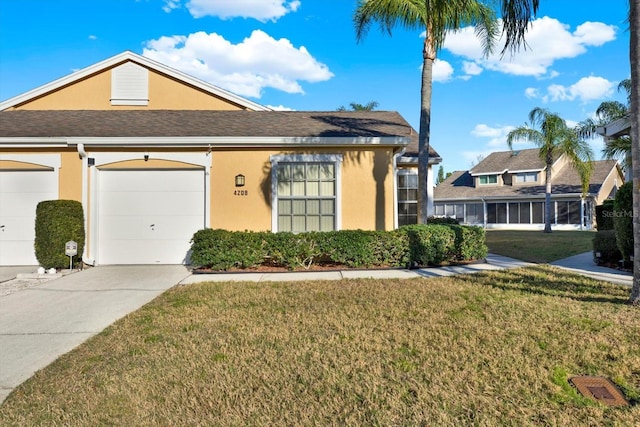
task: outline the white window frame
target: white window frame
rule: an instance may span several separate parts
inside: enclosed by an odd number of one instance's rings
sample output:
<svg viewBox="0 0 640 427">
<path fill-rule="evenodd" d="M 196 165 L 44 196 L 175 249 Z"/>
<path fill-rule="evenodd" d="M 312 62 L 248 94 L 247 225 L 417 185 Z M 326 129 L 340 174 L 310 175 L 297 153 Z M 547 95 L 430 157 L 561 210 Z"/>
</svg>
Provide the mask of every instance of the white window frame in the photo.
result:
<svg viewBox="0 0 640 427">
<path fill-rule="evenodd" d="M 318 154 L 314 155 L 273 155 L 270 157 L 271 165 L 271 192 L 272 214 L 272 232 L 278 232 L 278 221 L 279 215 L 278 211 L 277 176 L 277 167 L 279 163 L 333 163 L 335 170 L 335 231 L 340 230 L 342 225 L 342 220 L 341 216 L 342 210 L 342 198 L 341 189 L 342 185 L 341 170 L 343 155 L 339 154 Z"/>
<path fill-rule="evenodd" d="M 479 185 L 494 185 L 498 184 L 498 175 L 496 174 L 491 174 L 489 175 L 481 175 L 478 177 L 478 181 Z M 497 182 L 488 182 L 483 183 L 481 178 L 485 178 L 489 181 L 489 178 L 493 177 L 494 177 L 496 181 Z"/>
<path fill-rule="evenodd" d="M 399 207 L 400 203 L 410 203 L 415 202 L 416 206 L 418 204 L 418 200 L 412 201 L 407 200 L 403 201 L 400 200 L 400 190 L 411 188 L 412 187 L 400 187 L 399 177 L 402 175 L 408 176 L 409 175 L 416 176 L 417 178 L 418 174 L 417 169 L 401 169 L 403 170 L 398 170 L 396 178 L 396 198 L 397 224 L 399 224 L 400 212 Z M 416 186 L 416 191 L 418 188 Z"/>
<path fill-rule="evenodd" d="M 520 173 L 516 173 L 515 176 L 515 181 L 517 184 L 521 184 L 532 183 L 538 182 L 538 172 L 522 172 Z M 533 177 L 533 180 L 529 179 L 529 178 Z"/>
</svg>

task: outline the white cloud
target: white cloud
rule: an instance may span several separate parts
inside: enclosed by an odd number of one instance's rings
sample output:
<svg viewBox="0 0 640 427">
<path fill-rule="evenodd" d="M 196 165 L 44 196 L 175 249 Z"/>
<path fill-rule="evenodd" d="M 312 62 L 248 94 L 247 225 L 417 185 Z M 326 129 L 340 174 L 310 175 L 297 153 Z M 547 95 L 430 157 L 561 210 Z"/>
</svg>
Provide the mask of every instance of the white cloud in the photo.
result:
<svg viewBox="0 0 640 427">
<path fill-rule="evenodd" d="M 251 35 L 238 44 L 233 44 L 216 33 L 197 32 L 189 35 L 166 36 L 147 42 L 143 51 L 143 55 L 240 95 L 259 98 L 264 88 L 271 88 L 290 93 L 304 93 L 300 81 L 315 82 L 325 81 L 333 77 L 328 67 L 315 59 L 303 45 L 297 48 L 287 39 L 282 38 L 277 40 L 260 30 L 254 30 Z"/>
<path fill-rule="evenodd" d="M 214 16 L 223 19 L 229 19 L 238 17 L 247 18 L 252 18 L 263 22 L 270 21 L 276 21 L 289 12 L 294 12 L 300 7 L 301 3 L 299 0 L 187 0 L 186 7 L 190 13 L 195 18 L 200 18 L 206 16 Z M 162 9 L 168 12 L 181 6 L 181 0 L 165 0 L 165 5 Z"/>
<path fill-rule="evenodd" d="M 612 95 L 617 84 L 601 77 L 590 76 L 582 78 L 577 82 L 570 86 L 565 86 L 557 84 L 553 84 L 548 86 L 544 95 L 537 89 L 533 88 L 528 88 L 524 93 L 530 98 L 537 98 L 546 102 L 569 101 L 579 100 L 585 102 L 604 99 Z"/>
<path fill-rule="evenodd" d="M 587 22 L 577 27 L 575 31 L 571 33 L 568 26 L 553 18 L 543 17 L 533 21 L 529 30 L 526 35 L 527 49 L 522 49 L 512 56 L 506 55 L 501 59 L 499 50 L 487 58 L 483 57 L 483 52 L 480 40 L 476 36 L 472 27 L 467 27 L 459 31 L 448 34 L 443 48 L 456 55 L 461 56 L 480 67 L 507 74 L 542 77 L 555 72 L 551 68 L 555 61 L 568 58 L 572 58 L 585 53 L 588 46 L 599 46 L 615 39 L 616 27 L 596 22 Z M 502 46 L 500 41 L 497 46 Z"/>
<path fill-rule="evenodd" d="M 463 61 L 463 69 L 466 74 L 470 76 L 473 76 L 481 74 L 483 70 L 484 69 L 474 62 L 467 61 Z"/>
<path fill-rule="evenodd" d="M 180 7 L 180 0 L 165 0 L 165 4 L 162 9 L 167 13 L 170 13 L 171 11 Z"/>
<path fill-rule="evenodd" d="M 95 35 L 90 35 L 87 37 L 91 40 L 96 40 L 98 37 Z"/>
<path fill-rule="evenodd" d="M 445 82 L 451 79 L 454 71 L 452 66 L 447 62 L 442 60 L 436 59 L 433 64 L 432 79 L 435 82 Z"/>
<path fill-rule="evenodd" d="M 277 106 L 267 105 L 267 107 L 275 111 L 296 111 L 295 109 L 281 105 Z"/>
<path fill-rule="evenodd" d="M 507 147 L 506 142 L 506 137 L 509 132 L 515 128 L 511 126 L 491 127 L 485 124 L 479 124 L 471 131 L 471 135 L 480 138 L 490 138 L 486 145 L 489 147 Z"/>
</svg>

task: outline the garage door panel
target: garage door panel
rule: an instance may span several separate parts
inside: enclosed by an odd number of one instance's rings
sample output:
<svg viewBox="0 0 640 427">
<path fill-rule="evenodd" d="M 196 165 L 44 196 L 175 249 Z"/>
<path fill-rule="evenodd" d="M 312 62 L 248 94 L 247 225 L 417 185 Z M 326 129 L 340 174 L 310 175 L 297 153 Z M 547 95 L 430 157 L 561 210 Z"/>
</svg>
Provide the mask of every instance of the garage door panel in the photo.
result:
<svg viewBox="0 0 640 427">
<path fill-rule="evenodd" d="M 103 193 L 101 200 L 101 212 L 105 215 L 167 215 L 182 215 L 186 213 L 203 213 L 204 205 L 202 198 L 202 189 L 201 191 L 177 192 L 113 192 Z M 122 212 L 122 206 L 128 206 L 128 211 Z"/>
<path fill-rule="evenodd" d="M 184 216 L 156 217 L 152 222 L 147 216 L 105 216 L 101 218 L 102 228 L 105 234 L 104 238 L 108 240 L 148 240 L 179 239 L 187 235 L 192 234 L 193 224 L 199 224 L 202 220 L 202 216 Z"/>
<path fill-rule="evenodd" d="M 26 170 L 22 171 L 0 171 L 0 265 L 34 265 L 38 263 L 34 251 L 36 209 L 38 203 L 45 200 L 54 200 L 58 198 L 58 180 L 57 175 L 53 170 L 41 171 Z"/>
<path fill-rule="evenodd" d="M 4 216 L 0 221 L 0 227 L 2 227 L 0 232 L 2 241 L 17 241 L 24 240 L 28 242 L 32 248 L 35 237 L 35 216 L 28 215 L 30 216 L 10 216 L 12 217 Z"/>
<path fill-rule="evenodd" d="M 204 175 L 201 170 L 127 170 L 119 171 L 113 170 L 103 172 L 109 174 L 109 178 L 101 182 L 101 191 L 106 192 L 113 191 L 148 192 L 185 191 L 196 191 L 199 187 L 201 188 L 204 182 Z M 162 187 L 158 189 L 157 185 L 159 181 L 162 181 Z M 167 180 L 167 174 L 171 174 L 171 178 Z M 197 180 L 193 179 L 195 175 L 199 176 Z"/>
<path fill-rule="evenodd" d="M 38 191 L 40 192 L 24 193 L 2 193 L 2 202 L 0 205 L 0 215 L 4 216 L 14 212 L 24 212 L 24 213 L 35 217 L 36 209 L 39 202 L 55 198 L 53 192 Z"/>
<path fill-rule="evenodd" d="M 101 264 L 184 264 L 189 262 L 189 257 L 190 245 L 182 240 L 156 240 L 154 245 L 149 245 L 147 241 L 139 240 L 119 240 L 115 239 L 104 243 L 101 250 L 106 254 L 101 256 Z M 127 248 L 126 252 L 122 251 L 123 246 Z"/>
<path fill-rule="evenodd" d="M 109 170 L 100 172 L 99 221 L 99 239 L 98 262 L 102 264 L 175 264 L 188 262 L 187 255 L 190 249 L 190 240 L 195 232 L 204 227 L 205 219 L 204 170 L 163 170 L 151 171 L 128 170 L 122 171 Z"/>
<path fill-rule="evenodd" d="M 0 192 L 5 193 L 23 193 L 34 192 L 36 193 L 43 192 L 45 188 L 47 192 L 57 189 L 57 182 L 53 179 L 55 174 L 51 171 L 36 171 L 30 170 L 28 171 L 8 171 L 0 172 Z"/>
</svg>

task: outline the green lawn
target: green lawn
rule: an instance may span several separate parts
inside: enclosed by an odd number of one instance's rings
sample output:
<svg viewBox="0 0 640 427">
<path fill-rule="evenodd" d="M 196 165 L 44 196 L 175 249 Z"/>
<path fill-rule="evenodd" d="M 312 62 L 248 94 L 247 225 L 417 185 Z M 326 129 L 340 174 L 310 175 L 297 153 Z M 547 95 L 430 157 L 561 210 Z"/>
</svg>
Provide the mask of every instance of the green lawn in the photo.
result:
<svg viewBox="0 0 640 427">
<path fill-rule="evenodd" d="M 486 235 L 486 243 L 491 253 L 502 255 L 525 261 L 539 263 L 547 263 L 593 250 L 592 242 L 595 235 L 594 231 L 555 231 L 551 233 L 545 233 L 538 231 L 487 230 Z"/>
<path fill-rule="evenodd" d="M 613 379 L 636 404 L 640 399 L 640 318 L 638 309 L 626 304 L 629 289 L 581 277 L 545 265 L 528 268 L 447 278 L 394 280 L 355 280 L 284 283 L 207 283 L 174 288 L 47 367 L 14 391 L 0 409 L 0 426 L 81 425 L 241 426 L 254 425 L 408 425 L 563 425 L 634 425 L 640 418 L 640 406 L 612 409 L 579 396 L 566 380 L 574 374 L 602 375 Z"/>
</svg>

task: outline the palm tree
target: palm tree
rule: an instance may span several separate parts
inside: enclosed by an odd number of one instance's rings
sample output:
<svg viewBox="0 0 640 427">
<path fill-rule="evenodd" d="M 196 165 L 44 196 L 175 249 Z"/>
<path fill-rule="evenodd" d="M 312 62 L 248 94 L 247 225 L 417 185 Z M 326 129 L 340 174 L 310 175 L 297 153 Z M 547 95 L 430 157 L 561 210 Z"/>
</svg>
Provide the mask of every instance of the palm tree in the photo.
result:
<svg viewBox="0 0 640 427">
<path fill-rule="evenodd" d="M 630 40 L 630 63 L 631 75 L 630 94 L 629 98 L 630 102 L 631 140 L 637 142 L 632 147 L 633 202 L 634 262 L 634 278 L 630 298 L 630 302 L 637 305 L 640 304 L 640 192 L 640 144 L 637 143 L 640 141 L 640 38 L 638 34 L 640 30 L 640 0 L 630 0 L 629 18 Z"/>
<path fill-rule="evenodd" d="M 428 214 L 427 186 L 430 131 L 433 64 L 439 51 L 443 46 L 447 33 L 468 26 L 474 26 L 477 35 L 482 42 L 485 54 L 492 52 L 500 31 L 494 6 L 500 3 L 503 17 L 503 31 L 506 41 L 503 51 L 514 50 L 524 42 L 524 35 L 533 16 L 537 10 L 539 0 L 474 0 L 358 0 L 354 18 L 357 41 L 362 40 L 373 22 L 378 22 L 383 30 L 390 34 L 396 25 L 410 29 L 424 30 L 426 35 L 423 47 L 423 61 L 421 87 L 421 108 L 419 128 L 418 171 L 419 178 L 418 191 L 418 223 L 426 223 Z"/>
<path fill-rule="evenodd" d="M 354 102 L 350 103 L 351 111 L 372 111 L 376 109 L 379 105 L 379 103 L 375 101 L 371 101 L 366 104 L 362 104 L 356 103 Z M 347 111 L 347 110 L 344 106 L 340 106 L 337 110 L 338 111 Z"/>
<path fill-rule="evenodd" d="M 607 101 L 600 104 L 595 113 L 594 118 L 589 118 L 579 123 L 577 127 L 578 132 L 581 137 L 591 138 L 597 134 L 597 129 L 607 125 L 616 120 L 627 117 L 630 111 L 630 105 L 615 101 Z M 627 171 L 631 169 L 631 140 L 629 135 L 625 135 L 617 138 L 606 138 L 604 147 L 602 153 L 606 159 L 616 159 L 621 160 L 624 167 Z M 630 100 L 631 83 L 630 79 L 624 79 L 619 83 L 617 88 L 619 92 L 626 92 L 628 101 Z"/>
<path fill-rule="evenodd" d="M 551 183 L 553 162 L 562 155 L 566 156 L 570 164 L 578 171 L 582 182 L 583 194 L 587 191 L 592 165 L 593 153 L 587 142 L 581 138 L 576 130 L 568 127 L 565 120 L 558 115 L 541 108 L 534 108 L 529 114 L 529 123 L 535 127 L 521 126 L 509 132 L 507 136 L 507 144 L 511 150 L 515 141 L 527 141 L 535 143 L 539 148 L 539 155 L 546 165 L 545 214 L 545 233 L 551 233 L 551 198 L 552 188 Z"/>
</svg>

